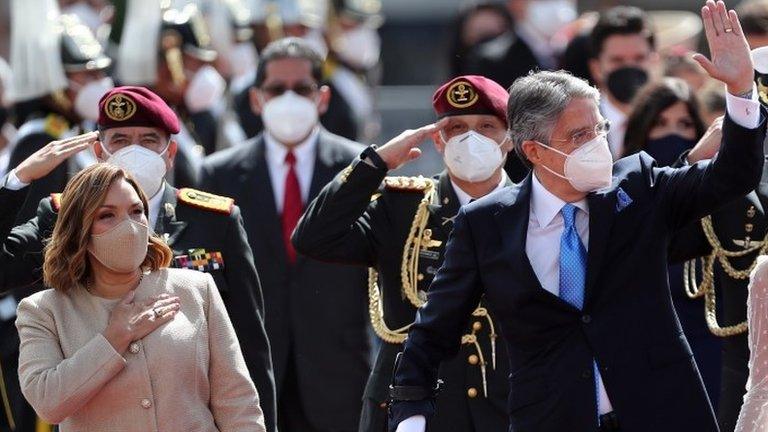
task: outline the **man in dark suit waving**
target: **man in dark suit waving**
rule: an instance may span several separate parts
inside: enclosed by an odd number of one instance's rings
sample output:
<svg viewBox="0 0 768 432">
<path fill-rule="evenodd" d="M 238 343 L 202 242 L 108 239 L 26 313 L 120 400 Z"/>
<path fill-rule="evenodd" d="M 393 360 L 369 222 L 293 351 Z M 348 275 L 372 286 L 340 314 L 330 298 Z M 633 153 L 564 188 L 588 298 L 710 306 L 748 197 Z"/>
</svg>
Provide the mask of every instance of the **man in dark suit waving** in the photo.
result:
<svg viewBox="0 0 768 432">
<path fill-rule="evenodd" d="M 500 323 L 510 358 L 510 395 L 508 403 L 511 431 L 718 431 L 714 415 L 671 302 L 667 278 L 667 245 L 671 232 L 757 187 L 763 164 L 762 142 L 765 135 L 753 86 L 751 57 L 736 14 L 710 0 L 701 12 L 713 59 L 695 57 L 710 75 L 726 84 L 729 92 L 723 145 L 716 159 L 680 169 L 660 168 L 644 153 L 623 159 L 613 165 L 605 136 L 608 129 L 598 110 L 599 96 L 594 88 L 564 72 L 541 72 L 520 79 L 511 87 L 508 109 L 509 133 L 517 151 L 534 167 L 531 175 L 518 185 L 504 189 L 463 208 L 456 219 L 443 264 L 409 334 L 392 386 L 391 430 L 418 430 L 434 410 L 437 366 L 442 359 L 457 351 L 465 320 L 482 296 Z"/>
<path fill-rule="evenodd" d="M 318 118 L 328 108 L 330 89 L 322 84 L 322 60 L 306 42 L 297 38 L 287 38 L 273 42 L 262 52 L 251 96 L 251 107 L 264 120 L 265 132 L 249 141 L 208 157 L 203 166 L 202 183 L 213 193 L 227 192 L 241 207 L 246 231 L 264 289 L 265 323 L 272 350 L 278 401 L 278 421 L 281 432 L 356 431 L 366 381 L 370 368 L 370 350 L 367 333 L 367 273 L 364 269 L 320 262 L 297 254 L 289 240 L 305 206 L 316 197 L 322 188 L 363 151 L 363 146 L 328 132 L 320 126 Z"/>
</svg>

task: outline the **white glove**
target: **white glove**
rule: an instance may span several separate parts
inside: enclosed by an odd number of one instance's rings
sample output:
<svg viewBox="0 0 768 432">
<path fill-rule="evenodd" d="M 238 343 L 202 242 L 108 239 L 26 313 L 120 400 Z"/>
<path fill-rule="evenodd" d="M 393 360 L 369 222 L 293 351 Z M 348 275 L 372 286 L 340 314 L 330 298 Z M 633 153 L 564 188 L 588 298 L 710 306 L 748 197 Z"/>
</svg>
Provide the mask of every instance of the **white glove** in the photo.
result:
<svg viewBox="0 0 768 432">
<path fill-rule="evenodd" d="M 399 423 L 396 432 L 425 432 L 426 426 L 426 420 L 425 416 L 421 415 L 416 415 L 410 417 Z"/>
</svg>

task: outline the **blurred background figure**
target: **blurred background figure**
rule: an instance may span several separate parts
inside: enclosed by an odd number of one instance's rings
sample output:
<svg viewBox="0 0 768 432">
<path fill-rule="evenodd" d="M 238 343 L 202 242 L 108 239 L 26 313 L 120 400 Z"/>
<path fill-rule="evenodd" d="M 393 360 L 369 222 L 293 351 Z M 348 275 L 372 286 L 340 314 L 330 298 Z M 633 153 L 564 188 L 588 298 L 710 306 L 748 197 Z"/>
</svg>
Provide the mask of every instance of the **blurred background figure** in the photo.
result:
<svg viewBox="0 0 768 432">
<path fill-rule="evenodd" d="M 742 22 L 742 28 L 749 44 L 751 49 L 768 46 L 768 0 L 744 0 L 737 9 L 737 11 Z"/>
<path fill-rule="evenodd" d="M 692 59 L 693 52 L 686 50 L 681 47 L 664 55 L 662 67 L 662 74 L 666 77 L 675 77 L 684 80 L 693 92 L 698 91 L 709 82 L 709 78 L 705 71 L 697 62 Z"/>
<path fill-rule="evenodd" d="M 8 165 L 10 157 L 15 141 L 16 129 L 12 123 L 12 104 L 10 100 L 12 80 L 12 71 L 6 60 L 0 57 L 0 178 L 4 177 L 9 169 Z"/>
<path fill-rule="evenodd" d="M 714 82 L 709 82 L 702 87 L 698 92 L 698 98 L 701 104 L 700 104 L 702 119 L 707 127 L 715 122 L 716 119 L 724 115 L 726 110 L 725 89 L 720 83 Z"/>
<path fill-rule="evenodd" d="M 602 13 L 591 33 L 591 42 L 593 58 L 590 62 L 591 75 L 601 92 L 600 111 L 612 123 L 608 138 L 612 154 L 617 158 L 624 153 L 624 136 L 627 126 L 626 121 L 632 99 L 638 90 L 650 79 L 652 71 L 658 60 L 654 34 L 647 16 L 641 9 L 633 7 L 617 6 Z"/>
<path fill-rule="evenodd" d="M 513 20 L 509 11 L 502 3 L 491 1 L 483 1 L 481 2 L 471 2 L 461 6 L 454 23 L 451 44 L 449 51 L 450 75 L 452 77 L 466 74 L 469 66 L 467 62 L 468 55 L 477 45 L 495 38 L 512 30 Z"/>
</svg>

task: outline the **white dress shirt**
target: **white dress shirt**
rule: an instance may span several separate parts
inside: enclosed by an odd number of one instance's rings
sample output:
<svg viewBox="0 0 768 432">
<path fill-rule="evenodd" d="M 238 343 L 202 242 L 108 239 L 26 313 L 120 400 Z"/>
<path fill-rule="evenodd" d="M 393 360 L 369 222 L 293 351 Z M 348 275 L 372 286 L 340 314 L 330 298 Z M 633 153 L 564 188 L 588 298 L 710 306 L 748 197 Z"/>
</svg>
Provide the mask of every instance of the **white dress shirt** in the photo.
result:
<svg viewBox="0 0 768 432">
<path fill-rule="evenodd" d="M 607 94 L 601 94 L 599 110 L 602 114 L 610 123 L 610 129 L 607 137 L 610 149 L 613 156 L 614 160 L 621 158 L 624 150 L 624 140 L 626 128 L 627 115 L 609 101 Z"/>
<path fill-rule="evenodd" d="M 157 221 L 159 214 L 165 189 L 167 186 L 164 180 L 160 188 L 156 194 L 148 199 L 148 203 L 149 227 L 153 230 L 157 223 Z"/>
<path fill-rule="evenodd" d="M 289 168 L 285 158 L 289 150 L 293 152 L 296 162 L 294 167 L 299 183 L 303 203 L 307 202 L 313 174 L 316 156 L 317 142 L 319 134 L 319 127 L 316 127 L 307 139 L 290 149 L 279 142 L 267 132 L 264 134 L 266 146 L 266 158 L 276 206 L 277 213 L 281 215 L 283 206 L 285 183 L 286 176 Z"/>
<path fill-rule="evenodd" d="M 451 184 L 458 199 L 460 204 L 462 206 L 467 204 L 474 199 L 474 198 L 467 193 L 462 189 L 451 179 Z M 506 172 L 502 170 L 501 180 L 499 183 L 490 193 L 494 192 L 504 187 L 507 181 L 507 177 Z"/>
</svg>

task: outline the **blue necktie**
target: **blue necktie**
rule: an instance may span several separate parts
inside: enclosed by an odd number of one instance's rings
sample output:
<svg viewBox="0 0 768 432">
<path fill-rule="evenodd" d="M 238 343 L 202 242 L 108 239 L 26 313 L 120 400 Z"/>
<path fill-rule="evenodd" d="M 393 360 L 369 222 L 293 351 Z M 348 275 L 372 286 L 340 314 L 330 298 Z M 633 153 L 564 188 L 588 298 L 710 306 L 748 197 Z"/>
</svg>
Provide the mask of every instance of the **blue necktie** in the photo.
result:
<svg viewBox="0 0 768 432">
<path fill-rule="evenodd" d="M 587 253 L 575 226 L 575 216 L 578 208 L 571 204 L 566 204 L 561 210 L 564 222 L 564 227 L 560 242 L 559 285 L 559 297 L 580 310 L 583 309 L 587 264 Z M 598 402 L 598 373 L 597 364 L 593 360 L 593 372 L 595 387 L 596 406 Z"/>
</svg>

